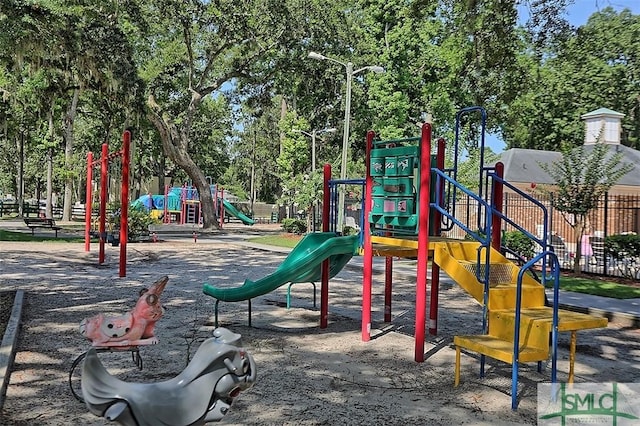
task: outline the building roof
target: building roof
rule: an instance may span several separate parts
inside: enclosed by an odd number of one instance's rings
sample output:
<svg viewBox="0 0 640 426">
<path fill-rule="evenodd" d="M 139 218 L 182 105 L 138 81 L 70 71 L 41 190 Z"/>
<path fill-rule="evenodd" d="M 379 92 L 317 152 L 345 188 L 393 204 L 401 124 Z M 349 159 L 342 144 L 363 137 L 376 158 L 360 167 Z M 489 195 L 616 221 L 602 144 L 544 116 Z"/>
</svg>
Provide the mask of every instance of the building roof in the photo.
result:
<svg viewBox="0 0 640 426">
<path fill-rule="evenodd" d="M 622 118 L 626 115 L 625 114 L 618 112 L 612 110 L 607 108 L 599 108 L 599 109 L 583 114 L 580 118 L 584 120 L 585 119 L 601 116 L 606 116 Z"/>
<path fill-rule="evenodd" d="M 513 183 L 555 184 L 555 182 L 539 164 L 551 164 L 560 160 L 562 156 L 561 152 L 516 148 L 512 148 L 503 152 L 499 157 L 498 161 L 501 161 L 504 165 L 504 177 L 506 181 Z M 618 181 L 618 185 L 640 186 L 640 151 L 628 147 L 623 145 L 608 145 L 610 151 L 607 155 L 607 159 L 616 152 L 623 152 L 623 163 L 630 163 L 636 165 L 630 172 L 625 175 Z M 585 152 L 590 152 L 595 145 L 584 145 Z"/>
<path fill-rule="evenodd" d="M 550 164 L 561 159 L 562 154 L 558 152 L 518 148 L 513 148 L 503 152 L 500 156 L 498 160 L 504 164 L 504 177 L 506 181 L 513 183 L 534 183 L 551 184 L 555 183 L 548 173 L 541 168 L 539 164 Z"/>
<path fill-rule="evenodd" d="M 640 151 L 634 149 L 621 144 L 609 145 L 609 152 L 605 158 L 608 159 L 617 152 L 622 152 L 622 163 L 630 163 L 634 166 L 632 170 L 621 178 L 617 183 L 619 185 L 640 186 Z M 584 148 L 587 153 L 594 149 L 595 144 L 585 145 Z"/>
</svg>

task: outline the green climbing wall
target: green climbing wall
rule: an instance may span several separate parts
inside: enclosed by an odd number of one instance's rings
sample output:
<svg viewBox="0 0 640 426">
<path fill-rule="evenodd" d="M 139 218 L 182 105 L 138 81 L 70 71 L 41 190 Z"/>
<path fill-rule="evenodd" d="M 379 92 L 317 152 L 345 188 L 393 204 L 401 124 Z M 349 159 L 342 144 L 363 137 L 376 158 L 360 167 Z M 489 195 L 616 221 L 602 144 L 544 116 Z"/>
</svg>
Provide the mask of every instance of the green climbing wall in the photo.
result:
<svg viewBox="0 0 640 426">
<path fill-rule="evenodd" d="M 419 146 L 402 146 L 398 147 L 371 149 L 370 170 L 372 178 L 372 207 L 369 220 L 374 226 L 387 229 L 393 228 L 404 233 L 410 233 L 417 234 L 418 216 L 418 197 L 417 182 L 419 182 Z M 435 167 L 435 156 L 432 156 L 431 163 Z"/>
</svg>

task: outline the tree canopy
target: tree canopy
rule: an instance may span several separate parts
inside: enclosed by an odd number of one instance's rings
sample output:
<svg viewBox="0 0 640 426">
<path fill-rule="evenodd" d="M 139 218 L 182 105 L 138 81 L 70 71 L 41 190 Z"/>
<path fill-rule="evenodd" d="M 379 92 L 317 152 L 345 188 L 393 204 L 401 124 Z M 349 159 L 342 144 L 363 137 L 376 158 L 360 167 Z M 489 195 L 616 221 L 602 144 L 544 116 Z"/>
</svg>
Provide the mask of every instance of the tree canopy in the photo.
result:
<svg viewBox="0 0 640 426">
<path fill-rule="evenodd" d="M 103 141 L 119 148 L 121 132 L 126 128 L 134 129 L 133 172 L 137 192 L 156 176 L 159 192 L 164 183 L 191 183 L 202 195 L 205 227 L 216 226 L 208 183 L 216 182 L 267 202 L 284 198 L 286 187 L 311 185 L 311 190 L 297 191 L 304 200 L 292 198 L 289 202 L 308 203 L 315 195 L 308 138 L 294 129 L 308 131 L 329 127 L 342 128 L 345 104 L 346 63 L 351 61 L 356 69 L 374 64 L 386 68 L 383 75 L 364 71 L 354 76 L 352 89 L 349 174 L 362 172 L 365 132 L 373 128 L 381 138 L 416 136 L 427 113 L 433 117 L 435 134 L 452 141 L 456 111 L 475 104 L 489 110 L 488 130 L 502 135 L 508 147 L 555 149 L 565 143 L 580 145 L 583 131 L 580 114 L 604 106 L 624 113 L 623 144 L 640 147 L 640 82 L 638 66 L 640 16 L 608 7 L 593 15 L 585 25 L 574 29 L 561 16 L 570 0 L 410 0 L 368 0 L 324 2 L 319 0 L 119 1 L 4 0 L 0 12 L 0 122 L 0 191 L 39 198 L 45 179 L 56 193 L 63 193 L 66 212 L 74 201 L 83 200 L 86 151 L 98 151 Z M 317 148 L 317 164 L 330 161 L 338 171 L 342 137 L 338 133 L 326 135 Z M 466 147 L 472 155 L 477 133 L 464 131 Z M 306 57 L 313 50 L 333 59 L 321 62 Z M 529 12 L 527 23 L 518 18 L 523 8 Z M 49 179 L 44 172 L 46 163 L 55 172 Z"/>
</svg>

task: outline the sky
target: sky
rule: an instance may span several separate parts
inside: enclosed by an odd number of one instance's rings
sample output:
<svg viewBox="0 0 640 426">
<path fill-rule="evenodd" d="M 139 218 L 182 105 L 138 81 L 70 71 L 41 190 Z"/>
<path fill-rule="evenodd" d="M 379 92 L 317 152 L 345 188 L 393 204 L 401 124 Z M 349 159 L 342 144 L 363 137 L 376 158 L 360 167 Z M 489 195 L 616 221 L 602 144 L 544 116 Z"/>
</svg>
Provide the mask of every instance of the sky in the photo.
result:
<svg viewBox="0 0 640 426">
<path fill-rule="evenodd" d="M 586 23 L 590 15 L 595 12 L 603 9 L 607 7 L 611 7 L 618 11 L 620 11 L 626 8 L 635 14 L 640 14 L 640 0 L 575 0 L 575 3 L 568 8 L 568 16 L 569 20 L 572 24 L 577 26 Z"/>
<path fill-rule="evenodd" d="M 594 13 L 607 7 L 611 7 L 617 11 L 628 9 L 634 14 L 640 14 L 640 0 L 575 0 L 573 4 L 568 7 L 567 12 L 567 20 L 574 26 L 579 26 L 585 24 L 590 16 Z M 494 135 L 487 135 L 486 140 L 486 144 L 495 152 L 502 152 L 505 148 L 505 144 Z"/>
</svg>

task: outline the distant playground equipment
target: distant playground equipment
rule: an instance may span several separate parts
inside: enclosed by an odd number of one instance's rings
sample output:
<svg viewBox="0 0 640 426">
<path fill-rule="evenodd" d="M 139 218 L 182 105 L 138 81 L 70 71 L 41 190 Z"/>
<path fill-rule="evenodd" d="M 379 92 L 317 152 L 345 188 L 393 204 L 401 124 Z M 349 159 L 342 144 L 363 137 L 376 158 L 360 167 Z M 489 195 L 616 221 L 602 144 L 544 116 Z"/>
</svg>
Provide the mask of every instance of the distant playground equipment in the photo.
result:
<svg viewBox="0 0 640 426">
<path fill-rule="evenodd" d="M 87 153 L 87 161 L 86 191 L 85 212 L 85 251 L 90 251 L 90 244 L 92 224 L 93 184 L 93 168 L 100 165 L 100 180 L 98 226 L 99 244 L 99 264 L 103 264 L 105 260 L 105 245 L 107 241 L 106 222 L 106 214 L 108 186 L 108 173 L 109 163 L 119 158 L 121 162 L 121 190 L 120 194 L 121 200 L 120 214 L 119 243 L 120 250 L 119 257 L 119 277 L 126 277 L 126 255 L 128 235 L 128 212 L 130 149 L 131 132 L 127 130 L 123 134 L 123 145 L 121 150 L 109 154 L 108 144 L 104 143 L 101 148 L 101 158 L 94 160 L 92 151 Z"/>
<path fill-rule="evenodd" d="M 200 207 L 200 200 L 196 188 L 190 185 L 186 184 L 180 187 L 175 187 L 165 186 L 165 190 L 164 194 L 158 195 L 147 194 L 140 197 L 131 204 L 133 206 L 141 206 L 147 209 L 155 217 L 161 219 L 163 223 L 192 224 L 200 224 L 202 220 L 202 213 Z M 220 227 L 223 226 L 225 215 L 229 215 L 238 218 L 244 225 L 254 225 L 255 221 L 234 207 L 228 200 L 224 198 L 224 189 L 214 185 L 209 185 L 214 202 L 214 209 L 218 216 Z"/>
<path fill-rule="evenodd" d="M 542 371 L 542 362 L 551 358 L 551 382 L 557 382 L 558 332 L 571 332 L 568 382 L 573 382 L 575 356 L 578 330 L 606 327 L 608 319 L 559 309 L 559 262 L 548 237 L 548 213 L 543 204 L 503 179 L 504 167 L 501 163 L 491 166 L 484 165 L 484 141 L 486 113 L 482 107 L 470 107 L 457 112 L 452 167 L 445 169 L 445 140 L 438 139 L 436 154 L 432 154 L 432 129 L 429 123 L 423 124 L 420 137 L 392 140 L 377 140 L 374 132 L 367 133 L 365 191 L 362 230 L 360 236 L 341 236 L 335 229 L 336 210 L 335 189 L 337 185 L 354 184 L 363 180 L 338 181 L 331 179 L 331 166 L 324 165 L 323 233 L 306 235 L 273 274 L 256 281 L 247 280 L 238 288 L 221 288 L 205 283 L 202 291 L 216 299 L 216 320 L 219 301 L 234 302 L 248 300 L 266 294 L 287 283 L 304 282 L 321 277 L 320 328 L 327 328 L 329 277 L 337 274 L 353 255 L 364 255 L 361 340 L 371 340 L 371 315 L 373 256 L 385 256 L 384 322 L 391 322 L 393 257 L 417 258 L 416 285 L 415 343 L 414 360 L 423 363 L 426 327 L 433 336 L 437 333 L 439 278 L 441 268 L 483 307 L 481 329 L 477 335 L 455 336 L 456 357 L 454 385 L 459 384 L 461 349 L 480 354 L 480 377 L 484 377 L 485 357 L 490 357 L 512 365 L 512 410 L 517 408 L 517 383 L 520 362 L 538 362 L 538 371 Z M 457 169 L 459 137 L 462 116 L 479 113 L 481 118 L 480 143 L 479 189 L 476 194 L 457 181 Z M 504 187 L 521 197 L 539 211 L 543 222 L 542 237 L 536 237 L 502 212 Z M 501 232 L 504 225 L 521 232 L 534 243 L 538 250 L 532 259 L 523 259 L 520 267 L 505 257 L 509 250 L 501 246 Z M 473 220 L 456 217 L 456 205 L 463 196 L 478 204 Z M 447 238 L 445 234 L 455 228 L 460 229 L 473 240 Z M 427 260 L 431 260 L 432 273 L 430 298 L 427 304 Z M 547 306 L 545 292 L 546 285 L 553 286 L 553 299 Z"/>
</svg>

